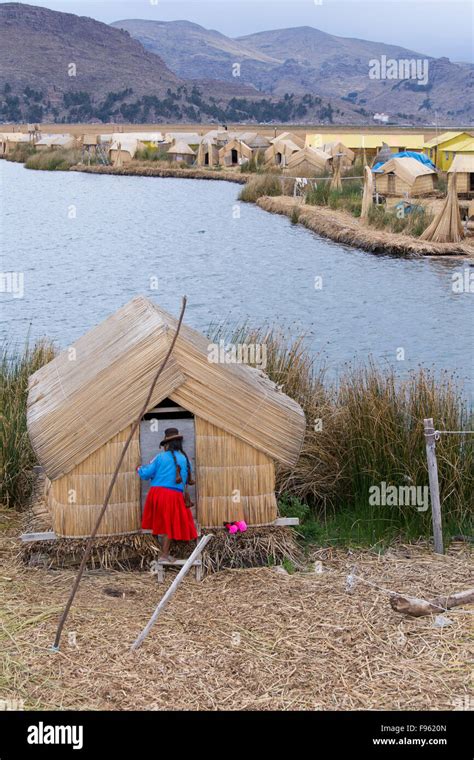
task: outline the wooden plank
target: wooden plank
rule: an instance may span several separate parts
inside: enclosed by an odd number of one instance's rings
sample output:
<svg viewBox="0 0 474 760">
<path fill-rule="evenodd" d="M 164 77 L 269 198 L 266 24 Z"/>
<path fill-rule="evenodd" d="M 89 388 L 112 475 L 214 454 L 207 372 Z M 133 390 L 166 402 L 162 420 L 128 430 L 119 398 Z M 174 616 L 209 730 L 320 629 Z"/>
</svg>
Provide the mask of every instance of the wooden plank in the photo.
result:
<svg viewBox="0 0 474 760">
<path fill-rule="evenodd" d="M 199 556 L 209 541 L 213 538 L 213 534 L 205 534 L 188 559 L 182 567 L 180 571 L 160 601 L 147 624 L 135 641 L 131 647 L 131 651 L 136 650 L 143 642 L 160 614 L 176 591 L 179 585 L 186 575 L 195 561 Z"/>
<path fill-rule="evenodd" d="M 281 517 L 276 519 L 273 523 L 273 525 L 278 526 L 290 526 L 299 525 L 300 523 L 299 518 L 295 517 Z"/>
<path fill-rule="evenodd" d="M 45 541 L 50 541 L 59 539 L 54 531 L 46 531 L 48 532 L 29 533 L 25 533 L 20 535 L 20 539 L 24 542 Z"/>
<path fill-rule="evenodd" d="M 435 432 L 433 418 L 424 419 L 424 431 L 425 437 L 431 502 L 433 530 L 435 553 L 444 554 L 444 549 L 442 531 L 442 524 L 440 498 L 436 453 Z"/>
</svg>

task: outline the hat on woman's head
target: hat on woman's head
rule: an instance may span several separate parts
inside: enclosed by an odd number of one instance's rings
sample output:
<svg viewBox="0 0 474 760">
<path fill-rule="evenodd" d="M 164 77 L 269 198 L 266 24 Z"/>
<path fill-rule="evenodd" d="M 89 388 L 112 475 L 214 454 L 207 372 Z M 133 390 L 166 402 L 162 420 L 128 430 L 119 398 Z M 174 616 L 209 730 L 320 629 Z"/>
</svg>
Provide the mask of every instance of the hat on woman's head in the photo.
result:
<svg viewBox="0 0 474 760">
<path fill-rule="evenodd" d="M 182 440 L 184 436 L 180 434 L 178 428 L 169 428 L 165 430 L 165 437 L 160 443 L 160 447 L 164 445 L 168 442 L 172 440 Z"/>
</svg>

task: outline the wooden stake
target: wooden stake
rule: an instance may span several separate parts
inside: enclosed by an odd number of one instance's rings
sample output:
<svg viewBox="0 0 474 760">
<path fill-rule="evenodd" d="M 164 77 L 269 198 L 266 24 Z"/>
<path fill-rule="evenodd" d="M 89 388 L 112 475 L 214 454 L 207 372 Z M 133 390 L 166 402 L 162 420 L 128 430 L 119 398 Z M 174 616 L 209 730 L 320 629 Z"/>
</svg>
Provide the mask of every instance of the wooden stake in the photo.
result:
<svg viewBox="0 0 474 760">
<path fill-rule="evenodd" d="M 390 599 L 391 606 L 394 611 L 407 614 L 416 617 L 439 613 L 463 605 L 474 603 L 474 588 L 464 591 L 452 594 L 448 596 L 440 596 L 430 600 L 425 600 L 417 598 L 399 595 L 393 595 Z"/>
<path fill-rule="evenodd" d="M 199 556 L 209 541 L 213 538 L 213 534 L 208 534 L 203 536 L 198 544 L 160 601 L 147 624 L 135 641 L 131 647 L 131 651 L 136 650 L 143 642 L 158 617 L 176 591 L 179 585 L 192 566 L 197 557 Z"/>
<path fill-rule="evenodd" d="M 426 448 L 432 513 L 433 535 L 434 539 L 435 553 L 444 554 L 442 530 L 441 510 L 439 488 L 438 473 L 436 455 L 435 432 L 433 418 L 424 419 L 424 431 L 426 443 Z"/>
</svg>

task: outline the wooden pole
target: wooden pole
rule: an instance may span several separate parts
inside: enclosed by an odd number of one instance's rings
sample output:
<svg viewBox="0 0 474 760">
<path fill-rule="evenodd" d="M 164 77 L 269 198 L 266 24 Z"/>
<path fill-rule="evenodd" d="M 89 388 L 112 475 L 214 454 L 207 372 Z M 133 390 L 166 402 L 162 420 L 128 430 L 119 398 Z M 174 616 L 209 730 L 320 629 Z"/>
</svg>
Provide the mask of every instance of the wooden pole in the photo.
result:
<svg viewBox="0 0 474 760">
<path fill-rule="evenodd" d="M 179 585 L 192 566 L 197 557 L 199 556 L 209 541 L 213 538 L 213 534 L 206 534 L 200 541 L 162 598 L 156 608 L 147 624 L 135 641 L 131 647 L 131 651 L 136 650 L 143 642 L 160 614 L 176 591 Z"/>
<path fill-rule="evenodd" d="M 424 431 L 426 443 L 426 448 L 431 502 L 432 518 L 435 553 L 444 554 L 442 530 L 441 510 L 436 452 L 435 435 L 434 423 L 432 418 L 424 419 Z"/>
<path fill-rule="evenodd" d="M 54 651 L 59 651 L 59 647 L 62 631 L 77 591 L 88 560 L 90 556 L 94 539 L 98 531 L 108 505 L 119 472 L 130 444 L 143 416 L 148 410 L 149 404 L 158 380 L 168 361 L 172 353 L 179 334 L 186 307 L 187 297 L 183 295 L 181 310 L 175 333 L 168 349 L 167 353 L 155 375 L 143 406 L 136 420 L 133 424 L 118 460 L 105 496 L 104 502 L 93 530 L 89 537 L 71 592 L 62 615 L 59 622 L 54 643 L 51 648 Z"/>
</svg>

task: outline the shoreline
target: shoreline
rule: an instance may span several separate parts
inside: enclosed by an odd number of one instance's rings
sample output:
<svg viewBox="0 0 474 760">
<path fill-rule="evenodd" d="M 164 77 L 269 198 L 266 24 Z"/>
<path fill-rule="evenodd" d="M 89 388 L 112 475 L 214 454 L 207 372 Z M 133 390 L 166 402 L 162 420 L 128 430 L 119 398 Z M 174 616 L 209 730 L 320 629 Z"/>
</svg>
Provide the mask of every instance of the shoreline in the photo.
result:
<svg viewBox="0 0 474 760">
<path fill-rule="evenodd" d="M 296 212 L 298 217 L 297 222 L 312 231 L 328 239 L 376 254 L 392 254 L 417 257 L 425 256 L 442 257 L 456 257 L 465 258 L 474 257 L 474 243 L 435 243 L 423 241 L 403 234 L 378 230 L 364 225 L 355 217 L 344 211 L 334 210 L 324 206 L 315 206 L 302 203 L 297 199 L 287 196 L 264 196 L 256 200 L 256 205 L 268 212 L 285 215 L 291 219 Z"/>
<path fill-rule="evenodd" d="M 124 176 L 136 176 L 170 178 L 182 178 L 227 181 L 245 185 L 251 175 L 247 173 L 234 172 L 216 171 L 198 168 L 191 168 L 185 169 L 166 167 L 158 167 L 148 163 L 141 163 L 134 166 L 126 165 L 122 167 L 117 167 L 102 165 L 97 165 L 85 166 L 77 165 L 70 168 L 69 171 L 96 174 L 106 174 Z"/>
<path fill-rule="evenodd" d="M 316 234 L 333 241 L 379 255 L 391 255 L 416 257 L 429 256 L 439 258 L 474 258 L 474 237 L 471 243 L 465 241 L 458 243 L 437 243 L 424 241 L 407 235 L 380 230 L 362 224 L 359 219 L 344 211 L 302 203 L 300 199 L 283 196 L 264 196 L 256 200 L 255 204 L 267 212 L 285 215 L 291 219 L 297 213 L 297 222 Z M 137 165 L 118 167 L 100 165 L 84 166 L 78 165 L 71 167 L 69 171 L 93 174 L 169 178 L 176 178 L 225 181 L 244 185 L 253 174 L 210 170 L 199 168 L 190 168 L 158 167 L 143 162 Z"/>
</svg>

